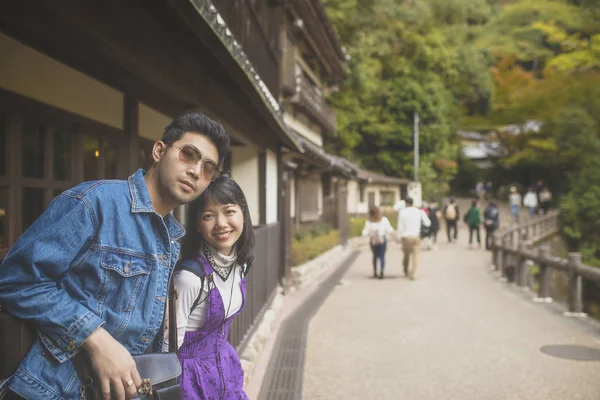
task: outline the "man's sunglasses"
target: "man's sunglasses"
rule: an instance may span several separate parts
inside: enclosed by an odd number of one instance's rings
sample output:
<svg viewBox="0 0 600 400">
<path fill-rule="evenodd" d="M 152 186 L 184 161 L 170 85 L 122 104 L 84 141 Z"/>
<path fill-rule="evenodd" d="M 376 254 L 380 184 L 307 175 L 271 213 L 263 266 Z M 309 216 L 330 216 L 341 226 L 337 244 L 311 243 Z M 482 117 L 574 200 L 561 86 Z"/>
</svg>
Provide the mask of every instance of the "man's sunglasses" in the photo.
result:
<svg viewBox="0 0 600 400">
<path fill-rule="evenodd" d="M 195 165 L 201 162 L 201 170 L 204 178 L 209 181 L 213 181 L 220 176 L 221 172 L 217 164 L 213 161 L 209 159 L 202 155 L 200 151 L 194 147 L 189 145 L 185 145 L 181 147 L 173 146 L 169 146 L 174 148 L 179 149 L 178 157 L 181 162 L 187 165 Z"/>
</svg>

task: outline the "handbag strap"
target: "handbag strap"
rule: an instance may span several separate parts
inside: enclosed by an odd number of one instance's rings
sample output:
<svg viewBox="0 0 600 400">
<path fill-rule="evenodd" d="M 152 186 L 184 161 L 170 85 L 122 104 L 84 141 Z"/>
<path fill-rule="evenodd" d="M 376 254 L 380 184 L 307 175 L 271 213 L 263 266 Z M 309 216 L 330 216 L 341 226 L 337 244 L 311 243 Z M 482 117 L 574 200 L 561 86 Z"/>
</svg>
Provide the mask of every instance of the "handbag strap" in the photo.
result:
<svg viewBox="0 0 600 400">
<path fill-rule="evenodd" d="M 169 352 L 178 353 L 178 337 L 177 333 L 176 312 L 176 305 L 178 296 L 174 286 L 174 280 L 171 276 L 170 282 L 168 299 L 169 315 Z"/>
</svg>

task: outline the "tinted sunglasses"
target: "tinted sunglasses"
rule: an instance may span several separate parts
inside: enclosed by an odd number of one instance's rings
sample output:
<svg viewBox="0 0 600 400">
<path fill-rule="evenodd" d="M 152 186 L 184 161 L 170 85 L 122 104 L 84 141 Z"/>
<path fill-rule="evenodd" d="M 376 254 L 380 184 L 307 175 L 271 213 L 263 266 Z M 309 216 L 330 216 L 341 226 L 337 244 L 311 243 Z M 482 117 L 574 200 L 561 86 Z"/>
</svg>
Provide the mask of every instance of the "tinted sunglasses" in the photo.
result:
<svg viewBox="0 0 600 400">
<path fill-rule="evenodd" d="M 185 145 L 181 147 L 173 146 L 169 146 L 179 150 L 178 159 L 184 164 L 192 166 L 201 162 L 201 171 L 204 178 L 209 181 L 213 181 L 220 176 L 221 172 L 217 164 L 213 161 L 207 158 L 196 148 L 190 145 Z"/>
</svg>

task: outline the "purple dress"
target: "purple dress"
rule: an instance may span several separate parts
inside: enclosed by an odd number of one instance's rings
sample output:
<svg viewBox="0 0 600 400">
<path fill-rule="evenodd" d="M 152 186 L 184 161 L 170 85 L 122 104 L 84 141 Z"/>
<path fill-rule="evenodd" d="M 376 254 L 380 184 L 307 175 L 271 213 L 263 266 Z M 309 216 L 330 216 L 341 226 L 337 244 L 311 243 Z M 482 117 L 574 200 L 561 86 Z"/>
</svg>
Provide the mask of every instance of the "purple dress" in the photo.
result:
<svg viewBox="0 0 600 400">
<path fill-rule="evenodd" d="M 245 280 L 242 276 L 240 283 L 242 294 L 242 305 L 239 310 L 224 321 L 225 313 L 225 306 L 219 292 L 212 282 L 213 269 L 203 256 L 197 259 L 204 265 L 206 276 L 204 285 L 208 285 L 207 312 L 205 322 L 202 328 L 197 331 L 187 331 L 178 355 L 182 366 L 182 373 L 179 379 L 182 391 L 183 399 L 204 400 L 211 400 L 248 399 L 243 390 L 244 374 L 239 357 L 236 351 L 227 340 L 232 319 L 242 310 L 246 300 Z"/>
</svg>

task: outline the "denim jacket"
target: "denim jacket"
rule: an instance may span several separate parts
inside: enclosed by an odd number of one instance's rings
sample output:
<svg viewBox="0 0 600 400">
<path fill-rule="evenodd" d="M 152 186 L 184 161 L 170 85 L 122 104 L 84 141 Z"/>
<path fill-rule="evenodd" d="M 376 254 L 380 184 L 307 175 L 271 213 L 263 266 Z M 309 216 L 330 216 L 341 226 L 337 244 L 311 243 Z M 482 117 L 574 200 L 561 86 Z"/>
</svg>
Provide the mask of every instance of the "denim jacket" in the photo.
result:
<svg viewBox="0 0 600 400">
<path fill-rule="evenodd" d="M 71 360 L 87 337 L 101 325 L 133 355 L 143 353 L 152 342 L 155 335 L 159 334 L 158 348 L 162 348 L 161 324 L 163 320 L 169 280 L 179 255 L 180 247 L 176 240 L 184 236 L 185 230 L 170 214 L 163 218 L 154 211 L 144 177 L 145 171 L 140 169 L 126 180 L 110 180 L 85 182 L 63 193 L 54 199 L 45 211 L 13 246 L 0 266 L 0 303 L 12 314 L 38 327 L 38 338 L 14 375 L 2 385 L 28 399 L 73 399 L 79 397 L 80 382 Z"/>
</svg>

